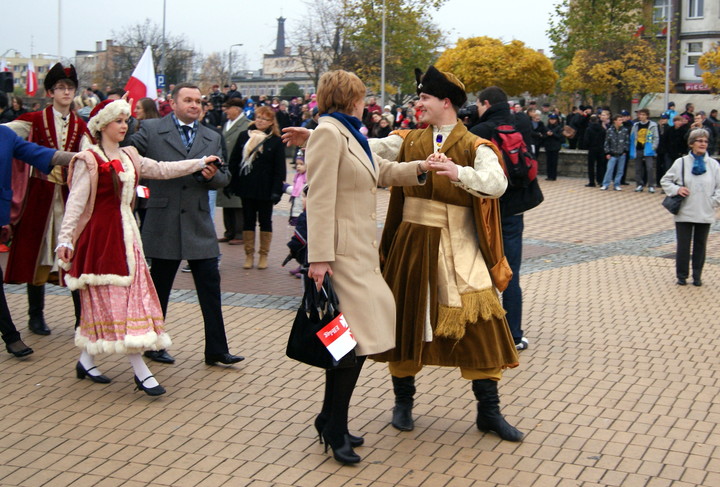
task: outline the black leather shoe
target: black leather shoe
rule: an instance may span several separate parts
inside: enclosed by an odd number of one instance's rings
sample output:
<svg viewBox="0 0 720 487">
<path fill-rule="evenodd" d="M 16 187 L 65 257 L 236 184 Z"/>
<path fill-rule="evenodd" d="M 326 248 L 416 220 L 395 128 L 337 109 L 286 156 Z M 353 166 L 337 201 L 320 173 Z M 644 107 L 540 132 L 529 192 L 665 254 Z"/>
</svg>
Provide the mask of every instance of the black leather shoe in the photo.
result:
<svg viewBox="0 0 720 487">
<path fill-rule="evenodd" d="M 701 279 L 694 279 L 693 281 L 693 285 L 698 287 L 702 286 L 702 282 Z"/>
<path fill-rule="evenodd" d="M 78 379 L 82 379 L 87 376 L 92 382 L 106 384 L 111 382 L 111 379 L 104 375 L 92 375 L 88 372 L 98 367 L 92 367 L 86 370 L 80 362 L 78 361 L 76 365 L 76 374 Z"/>
<path fill-rule="evenodd" d="M 205 363 L 208 365 L 214 365 L 220 363 L 227 365 L 235 364 L 244 360 L 244 356 L 236 356 L 229 353 L 223 353 L 219 354 L 205 354 Z"/>
<path fill-rule="evenodd" d="M 35 334 L 42 335 L 50 335 L 51 331 L 45 322 L 44 318 L 41 316 L 37 316 L 35 317 L 31 317 L 28 322 L 28 327 L 31 332 Z"/>
<path fill-rule="evenodd" d="M 172 364 L 176 361 L 167 351 L 163 349 L 164 350 L 152 351 L 145 351 L 143 355 L 153 361 L 161 363 Z"/>
<path fill-rule="evenodd" d="M 684 278 L 678 278 L 677 281 L 677 285 L 684 286 L 687 284 L 687 280 Z"/>
<path fill-rule="evenodd" d="M 33 353 L 33 350 L 29 347 L 21 340 L 16 341 L 9 344 L 6 344 L 6 348 L 7 352 L 13 355 L 18 358 L 24 357 L 29 355 Z"/>
</svg>

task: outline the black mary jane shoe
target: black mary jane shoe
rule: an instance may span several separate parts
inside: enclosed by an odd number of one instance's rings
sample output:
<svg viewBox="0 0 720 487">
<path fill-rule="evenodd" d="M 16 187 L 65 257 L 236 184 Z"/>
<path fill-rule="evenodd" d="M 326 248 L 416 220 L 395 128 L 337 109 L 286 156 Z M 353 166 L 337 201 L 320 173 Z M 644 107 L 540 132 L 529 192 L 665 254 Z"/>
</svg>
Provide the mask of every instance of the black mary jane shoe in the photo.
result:
<svg viewBox="0 0 720 487">
<path fill-rule="evenodd" d="M 80 362 L 78 361 L 76 365 L 76 373 L 78 379 L 83 379 L 87 376 L 92 382 L 106 384 L 111 382 L 110 378 L 104 375 L 91 375 L 89 372 L 92 370 L 98 368 L 95 366 L 90 368 L 86 370 Z"/>
<path fill-rule="evenodd" d="M 322 418 L 319 414 L 314 422 L 314 426 L 318 433 L 319 441 L 320 444 L 323 444 L 322 430 L 324 429 L 326 422 L 325 418 Z M 353 447 L 358 447 L 364 445 L 364 438 L 360 436 L 355 436 L 349 433 L 347 435 L 350 441 L 350 445 Z"/>
<path fill-rule="evenodd" d="M 221 353 L 219 354 L 205 354 L 205 363 L 208 365 L 214 365 L 220 363 L 226 365 L 231 365 L 240 362 L 244 360 L 244 356 L 236 356 L 229 353 Z"/>
<path fill-rule="evenodd" d="M 332 436 L 326 429 L 321 435 L 325 442 L 325 452 L 326 454 L 329 447 L 332 451 L 334 459 L 340 463 L 345 464 L 353 464 L 361 462 L 361 457 L 355 453 L 350 443 L 349 435 L 347 433 L 335 436 Z"/>
<path fill-rule="evenodd" d="M 25 357 L 35 352 L 29 347 L 21 340 L 18 340 L 9 344 L 6 344 L 6 348 L 7 352 L 13 355 L 18 358 Z"/>
<path fill-rule="evenodd" d="M 152 396 L 158 396 L 166 393 L 166 390 L 162 386 L 158 384 L 157 386 L 147 388 L 149 387 L 144 386 L 144 382 L 151 378 L 155 377 L 151 375 L 141 381 L 137 376 L 134 376 L 134 380 L 136 384 L 136 390 L 140 390 L 144 391 L 147 395 Z"/>
</svg>

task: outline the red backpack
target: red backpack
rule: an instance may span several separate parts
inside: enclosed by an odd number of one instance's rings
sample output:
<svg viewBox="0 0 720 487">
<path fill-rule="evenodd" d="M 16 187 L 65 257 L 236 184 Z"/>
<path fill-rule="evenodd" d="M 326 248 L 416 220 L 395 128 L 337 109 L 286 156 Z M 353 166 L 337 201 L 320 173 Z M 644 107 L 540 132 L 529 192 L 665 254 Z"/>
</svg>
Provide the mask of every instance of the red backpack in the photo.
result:
<svg viewBox="0 0 720 487">
<path fill-rule="evenodd" d="M 509 182 L 510 187 L 517 188 L 526 188 L 537 178 L 538 168 L 538 162 L 534 156 L 528 149 L 521 134 L 511 125 L 506 124 L 496 126 L 492 140 L 503 155 L 504 163 L 504 169 Z"/>
</svg>

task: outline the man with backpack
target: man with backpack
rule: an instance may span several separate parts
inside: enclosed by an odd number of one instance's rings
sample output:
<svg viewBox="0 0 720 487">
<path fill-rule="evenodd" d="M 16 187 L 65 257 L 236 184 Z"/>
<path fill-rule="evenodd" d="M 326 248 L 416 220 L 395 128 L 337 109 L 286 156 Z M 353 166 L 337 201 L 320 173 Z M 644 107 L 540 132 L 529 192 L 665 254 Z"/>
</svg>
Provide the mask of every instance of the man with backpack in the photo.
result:
<svg viewBox="0 0 720 487">
<path fill-rule="evenodd" d="M 522 257 L 522 243 L 524 224 L 524 212 L 537 206 L 544 200 L 537 179 L 537 167 L 530 167 L 523 171 L 523 165 L 527 166 L 524 161 L 519 167 L 509 152 L 517 150 L 521 153 L 527 153 L 532 141 L 530 132 L 518 127 L 509 107 L 506 93 L 500 87 L 489 87 L 480 92 L 476 103 L 480 120 L 470 131 L 484 139 L 493 140 L 503 154 L 509 183 L 508 188 L 500 200 L 501 217 L 504 251 L 513 274 L 511 281 L 503 294 L 503 306 L 507 313 L 506 316 L 517 350 L 528 349 L 528 340 L 524 337 L 522 327 L 522 293 L 519 280 Z"/>
</svg>

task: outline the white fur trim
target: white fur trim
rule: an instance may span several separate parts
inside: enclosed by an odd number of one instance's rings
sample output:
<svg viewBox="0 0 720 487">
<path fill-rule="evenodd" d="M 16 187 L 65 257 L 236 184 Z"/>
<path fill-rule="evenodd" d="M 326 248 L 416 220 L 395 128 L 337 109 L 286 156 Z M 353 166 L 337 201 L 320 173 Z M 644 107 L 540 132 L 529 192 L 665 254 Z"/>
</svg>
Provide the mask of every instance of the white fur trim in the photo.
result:
<svg viewBox="0 0 720 487">
<path fill-rule="evenodd" d="M 160 350 L 169 348 L 173 343 L 167 333 L 163 333 L 159 335 L 152 331 L 140 336 L 134 336 L 126 335 L 123 340 L 112 341 L 102 339 L 92 342 L 80 333 L 80 328 L 75 331 L 75 345 L 85 350 L 91 355 L 106 354 L 121 354 L 138 353 L 148 350 Z"/>
<path fill-rule="evenodd" d="M 130 105 L 124 100 L 120 99 L 112 102 L 103 108 L 94 116 L 90 119 L 87 125 L 90 132 L 95 138 L 104 126 L 115 120 L 122 114 L 130 116 L 131 112 Z"/>
<path fill-rule="evenodd" d="M 77 278 L 66 274 L 64 279 L 69 290 L 83 289 L 87 286 L 106 285 L 114 285 L 124 287 L 130 286 L 133 280 L 136 268 L 136 262 L 133 247 L 134 240 L 138 241 L 141 254 L 143 254 L 140 235 L 135 218 L 130 207 L 135 191 L 135 171 L 134 166 L 125 153 L 121 151 L 121 160 L 124 171 L 117 174 L 122 183 L 121 202 L 120 210 L 123 232 L 123 237 L 128 268 L 128 276 L 109 274 L 83 274 Z"/>
</svg>

